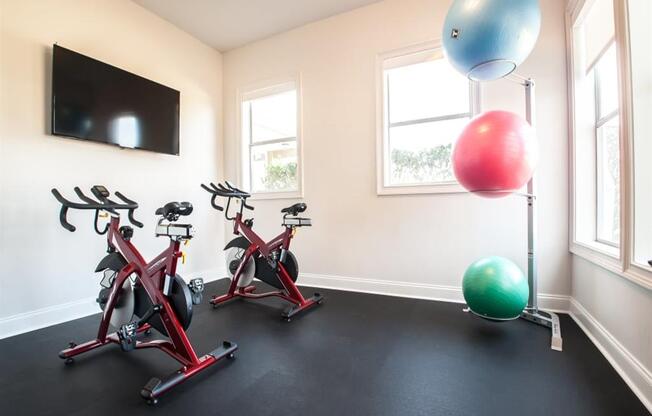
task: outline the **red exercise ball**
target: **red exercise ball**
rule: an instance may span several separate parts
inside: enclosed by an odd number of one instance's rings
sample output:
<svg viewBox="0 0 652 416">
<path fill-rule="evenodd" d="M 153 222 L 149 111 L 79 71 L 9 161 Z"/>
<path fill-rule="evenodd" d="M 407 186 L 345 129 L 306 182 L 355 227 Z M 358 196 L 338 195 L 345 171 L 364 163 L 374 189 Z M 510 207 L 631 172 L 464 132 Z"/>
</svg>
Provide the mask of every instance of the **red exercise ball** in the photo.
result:
<svg viewBox="0 0 652 416">
<path fill-rule="evenodd" d="M 538 158 L 538 151 L 535 131 L 528 122 L 516 114 L 506 111 L 490 111 L 481 114 L 471 120 L 462 132 L 457 141 L 452 156 L 454 172 L 457 179 L 462 186 L 468 190 L 487 197 L 501 197 L 519 189 L 529 181 L 533 174 Z M 484 193 L 480 191 L 494 191 Z"/>
</svg>

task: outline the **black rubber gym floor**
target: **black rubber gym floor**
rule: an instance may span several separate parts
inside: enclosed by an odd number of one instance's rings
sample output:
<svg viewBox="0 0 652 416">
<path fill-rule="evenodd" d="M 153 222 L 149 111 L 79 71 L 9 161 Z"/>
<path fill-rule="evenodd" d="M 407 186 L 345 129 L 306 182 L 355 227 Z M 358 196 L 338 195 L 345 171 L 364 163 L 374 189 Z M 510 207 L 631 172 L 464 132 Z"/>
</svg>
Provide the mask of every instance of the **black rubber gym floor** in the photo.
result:
<svg viewBox="0 0 652 416">
<path fill-rule="evenodd" d="M 177 369 L 178 364 L 160 351 L 145 350 L 123 353 L 115 344 L 79 357 L 68 367 L 56 355 L 70 340 L 81 342 L 95 337 L 99 316 L 88 317 L 0 341 L 0 414 L 5 415 L 138 415 L 312 415 L 556 415 L 648 415 L 647 410 L 569 316 L 561 315 L 564 352 L 551 351 L 548 330 L 523 321 L 495 324 L 462 312 L 457 304 L 325 290 L 326 303 L 288 323 L 280 321 L 277 299 L 259 303 L 236 300 L 213 311 L 207 302 L 208 294 L 226 289 L 226 280 L 207 285 L 204 303 L 196 309 L 189 335 L 199 355 L 214 349 L 223 339 L 239 343 L 236 360 L 222 362 L 163 396 L 157 406 L 149 406 L 139 397 L 140 388 L 153 376 L 163 376 Z M 311 293 L 310 288 L 301 288 L 304 293 Z"/>
</svg>

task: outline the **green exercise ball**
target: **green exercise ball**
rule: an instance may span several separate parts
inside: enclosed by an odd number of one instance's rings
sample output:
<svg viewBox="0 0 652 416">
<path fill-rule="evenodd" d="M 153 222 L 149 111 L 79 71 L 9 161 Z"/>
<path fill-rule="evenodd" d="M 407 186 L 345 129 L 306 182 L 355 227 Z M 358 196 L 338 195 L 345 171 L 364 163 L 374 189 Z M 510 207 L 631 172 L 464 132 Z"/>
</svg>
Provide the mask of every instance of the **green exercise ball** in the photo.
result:
<svg viewBox="0 0 652 416">
<path fill-rule="evenodd" d="M 496 256 L 491 256 L 477 261 L 470 265 L 463 276 L 463 295 L 468 306 L 472 312 L 482 317 L 495 320 L 507 320 L 516 319 L 527 305 L 529 294 L 529 288 L 527 279 L 519 267 L 508 259 Z"/>
</svg>

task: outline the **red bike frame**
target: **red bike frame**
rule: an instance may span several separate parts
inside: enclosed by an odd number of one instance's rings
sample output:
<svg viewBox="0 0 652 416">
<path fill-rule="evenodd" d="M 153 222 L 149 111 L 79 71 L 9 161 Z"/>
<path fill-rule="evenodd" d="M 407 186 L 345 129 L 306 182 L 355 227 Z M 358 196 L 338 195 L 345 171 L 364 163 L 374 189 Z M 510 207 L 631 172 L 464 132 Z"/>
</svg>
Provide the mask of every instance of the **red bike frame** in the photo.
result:
<svg viewBox="0 0 652 416">
<path fill-rule="evenodd" d="M 239 287 L 238 282 L 246 264 L 257 252 L 266 258 L 274 251 L 278 249 L 289 249 L 290 242 L 294 234 L 294 229 L 287 225 L 284 232 L 268 242 L 263 240 L 246 224 L 242 220 L 242 212 L 237 212 L 234 220 L 234 235 L 243 234 L 250 243 L 232 279 L 227 294 L 212 297 L 211 302 L 214 306 L 237 297 L 256 299 L 271 297 L 278 297 L 295 305 L 295 306 L 284 312 L 283 316 L 286 320 L 290 320 L 292 316 L 306 309 L 321 303 L 323 299 L 321 295 L 316 294 L 312 297 L 307 299 L 303 296 L 281 262 L 277 262 L 277 274 L 284 290 L 273 291 L 259 294 L 252 293 L 257 288 L 253 285 Z"/>
<path fill-rule="evenodd" d="M 142 285 L 154 305 L 161 305 L 160 317 L 170 340 L 136 341 L 135 349 L 155 348 L 160 349 L 182 364 L 181 368 L 164 379 L 152 378 L 142 390 L 141 394 L 144 398 L 155 402 L 158 397 L 170 389 L 225 357 L 232 357 L 238 345 L 224 341 L 222 346 L 208 354 L 198 358 L 168 299 L 162 292 L 163 282 L 166 275 L 175 276 L 178 259 L 181 255 L 179 240 L 171 240 L 169 247 L 148 263 L 129 240 L 125 239 L 119 231 L 119 217 L 112 216 L 108 230 L 107 240 L 110 250 L 118 249 L 128 262 L 117 275 L 104 310 L 96 339 L 64 350 L 59 353 L 61 358 L 67 359 L 111 343 L 121 344 L 117 333 L 108 334 L 109 322 L 118 297 L 118 293 L 124 283 L 132 274 L 136 274 L 138 282 Z M 136 330 L 139 334 L 149 330 L 150 324 L 143 324 Z"/>
</svg>

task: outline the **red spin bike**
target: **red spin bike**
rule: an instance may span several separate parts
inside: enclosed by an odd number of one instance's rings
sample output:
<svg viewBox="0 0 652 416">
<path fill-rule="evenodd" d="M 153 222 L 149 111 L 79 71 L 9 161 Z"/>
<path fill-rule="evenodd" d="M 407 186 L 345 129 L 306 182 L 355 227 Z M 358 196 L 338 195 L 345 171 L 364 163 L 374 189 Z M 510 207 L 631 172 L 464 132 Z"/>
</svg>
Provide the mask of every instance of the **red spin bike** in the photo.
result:
<svg viewBox="0 0 652 416">
<path fill-rule="evenodd" d="M 297 203 L 282 210 L 284 231 L 267 243 L 253 231 L 253 219 L 243 219 L 243 208 L 254 210 L 246 201 L 251 195 L 225 181 L 225 185 L 210 183 L 210 187 L 202 184 L 202 188 L 212 194 L 211 205 L 219 211 L 224 211 L 225 218 L 234 222 L 234 235 L 241 235 L 226 245 L 225 250 L 229 250 L 227 257 L 227 269 L 232 276 L 228 292 L 220 296 L 213 296 L 210 302 L 215 306 L 235 298 L 259 299 L 269 297 L 278 297 L 290 303 L 289 307 L 282 312 L 282 317 L 288 322 L 297 314 L 323 302 L 323 296 L 317 293 L 306 299 L 298 289 L 295 283 L 298 276 L 298 264 L 296 258 L 289 250 L 290 243 L 296 232 L 297 227 L 311 226 L 311 219 L 297 216 L 308 208 L 305 203 Z M 253 293 L 257 287 L 251 284 L 255 277 L 279 290 L 263 293 Z M 240 201 L 239 209 L 233 217 L 229 216 L 230 203 L 234 198 Z M 227 198 L 226 210 L 215 202 L 218 197 Z"/>
<path fill-rule="evenodd" d="M 160 216 L 155 235 L 169 237 L 170 241 L 169 247 L 148 263 L 144 259 L 131 242 L 133 227 L 120 225 L 119 211 L 127 210 L 129 222 L 142 229 L 143 224 L 134 219 L 134 211 L 139 205 L 118 192 L 114 195 L 123 202 L 117 203 L 110 199 L 108 190 L 104 186 L 95 185 L 91 190 L 97 200 L 88 197 L 77 187 L 73 188 L 82 202 L 72 202 L 64 198 L 55 188 L 51 192 L 62 205 L 59 219 L 65 229 L 73 232 L 77 229 L 67 221 L 67 209 L 95 210 L 95 231 L 101 235 L 107 234 L 107 254 L 98 265 L 95 271 L 105 273 L 97 300 L 103 312 L 96 339 L 77 345 L 71 342 L 69 347 L 58 354 L 69 365 L 75 356 L 112 343 L 120 345 L 123 351 L 150 348 L 159 349 L 181 363 L 182 368 L 162 379 L 153 378 L 141 389 L 141 396 L 151 404 L 155 404 L 161 395 L 177 385 L 226 357 L 232 359 L 237 348 L 235 343 L 225 342 L 218 348 L 206 355 L 198 358 L 185 332 L 191 322 L 193 306 L 201 301 L 203 286 L 203 279 L 193 279 L 188 286 L 176 272 L 178 259 L 183 255 L 180 249 L 180 243 L 189 241 L 194 233 L 191 225 L 174 223 L 181 217 L 192 213 L 192 204 L 185 202 L 171 202 L 155 211 Z M 169 339 L 138 340 L 138 336 L 150 334 L 153 328 Z M 103 229 L 99 224 L 99 218 L 108 215 L 110 219 Z M 119 329 L 113 333 L 108 333 L 110 325 Z"/>
</svg>

